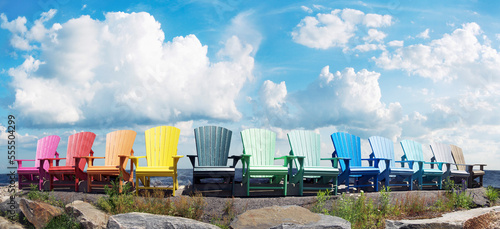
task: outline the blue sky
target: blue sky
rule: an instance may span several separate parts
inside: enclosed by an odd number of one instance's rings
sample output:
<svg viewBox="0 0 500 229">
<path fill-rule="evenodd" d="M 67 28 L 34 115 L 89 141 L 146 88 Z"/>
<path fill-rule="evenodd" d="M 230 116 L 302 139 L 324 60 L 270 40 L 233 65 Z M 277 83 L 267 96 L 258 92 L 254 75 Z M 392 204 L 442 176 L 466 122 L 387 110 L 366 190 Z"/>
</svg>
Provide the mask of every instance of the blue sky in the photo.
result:
<svg viewBox="0 0 500 229">
<path fill-rule="evenodd" d="M 500 4 L 493 1 L 309 1 L 144 1 L 12 1 L 0 0 L 0 94 L 1 138 L 6 139 L 7 115 L 15 115 L 17 122 L 17 158 L 34 158 L 37 139 L 57 133 L 62 139 L 58 150 L 64 157 L 68 135 L 82 131 L 92 131 L 98 135 L 93 147 L 97 156 L 104 156 L 105 134 L 114 130 L 131 129 L 139 132 L 133 147 L 137 155 L 145 155 L 144 130 L 160 125 L 172 125 L 181 128 L 179 155 L 195 154 L 193 128 L 204 125 L 221 125 L 234 131 L 230 154 L 241 154 L 242 149 L 239 131 L 249 128 L 266 128 L 278 133 L 277 154 L 284 156 L 289 150 L 286 133 L 294 129 L 314 130 L 322 135 L 322 155 L 328 158 L 334 148 L 328 135 L 338 131 L 345 131 L 362 137 L 364 155 L 371 153 L 367 138 L 376 134 L 394 140 L 397 158 L 403 154 L 398 142 L 408 138 L 422 143 L 427 159 L 432 155 L 429 146 L 432 141 L 455 144 L 463 148 L 467 162 L 488 164 L 487 169 L 500 169 L 500 123 L 497 115 L 500 110 Z M 184 158 L 179 166 L 190 169 L 189 161 Z M 0 172 L 6 171 L 6 160 L 0 160 Z"/>
</svg>

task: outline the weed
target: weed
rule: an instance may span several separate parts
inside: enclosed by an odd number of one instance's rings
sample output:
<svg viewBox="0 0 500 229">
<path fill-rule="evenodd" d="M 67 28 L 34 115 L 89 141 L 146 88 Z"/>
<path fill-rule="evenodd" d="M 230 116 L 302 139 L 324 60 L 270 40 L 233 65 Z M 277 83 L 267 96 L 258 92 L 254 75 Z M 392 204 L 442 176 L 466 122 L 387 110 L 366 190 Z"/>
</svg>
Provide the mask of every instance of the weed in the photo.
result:
<svg viewBox="0 0 500 229">
<path fill-rule="evenodd" d="M 53 218 L 45 228 L 48 229 L 57 229 L 61 228 L 74 229 L 78 229 L 82 228 L 81 224 L 78 222 L 72 217 L 66 214 L 63 214 L 59 216 Z"/>
<path fill-rule="evenodd" d="M 31 184 L 30 186 L 30 190 L 27 194 L 28 199 L 36 201 L 44 202 L 52 205 L 60 207 L 64 207 L 64 203 L 62 201 L 58 200 L 56 200 L 54 196 L 49 194 L 49 192 L 41 191 L 38 189 L 38 185 L 34 184 Z"/>
<path fill-rule="evenodd" d="M 490 203 L 490 206 L 493 206 L 499 197 L 499 193 L 497 189 L 493 188 L 492 186 L 488 186 L 486 190 L 486 196 L 488 199 Z"/>
</svg>

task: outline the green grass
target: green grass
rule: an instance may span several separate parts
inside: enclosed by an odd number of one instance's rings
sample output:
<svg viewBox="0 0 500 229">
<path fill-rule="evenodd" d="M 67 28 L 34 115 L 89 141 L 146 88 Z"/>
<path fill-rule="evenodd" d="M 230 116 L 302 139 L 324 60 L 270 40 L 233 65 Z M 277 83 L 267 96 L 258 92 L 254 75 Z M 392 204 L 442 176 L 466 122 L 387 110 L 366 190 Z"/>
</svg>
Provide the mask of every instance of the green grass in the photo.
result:
<svg viewBox="0 0 500 229">
<path fill-rule="evenodd" d="M 494 206 L 499 197 L 499 193 L 497 189 L 493 188 L 492 186 L 488 186 L 486 190 L 486 196 L 490 203 L 490 206 Z"/>
<path fill-rule="evenodd" d="M 391 201 L 391 193 L 390 189 L 380 191 L 379 199 L 375 199 L 368 198 L 362 191 L 360 195 L 348 196 L 344 193 L 336 200 L 332 202 L 331 208 L 326 204 L 330 198 L 327 192 L 318 191 L 316 203 L 312 206 L 311 211 L 315 212 L 339 217 L 351 222 L 352 228 L 385 228 L 385 219 L 418 218 L 426 218 L 438 216 L 443 213 L 461 209 L 468 209 L 472 207 L 472 198 L 457 185 L 449 183 L 450 189 L 441 195 L 436 199 L 427 199 L 417 195 L 412 195 L 409 193 L 403 198 L 399 200 L 396 199 Z"/>
</svg>

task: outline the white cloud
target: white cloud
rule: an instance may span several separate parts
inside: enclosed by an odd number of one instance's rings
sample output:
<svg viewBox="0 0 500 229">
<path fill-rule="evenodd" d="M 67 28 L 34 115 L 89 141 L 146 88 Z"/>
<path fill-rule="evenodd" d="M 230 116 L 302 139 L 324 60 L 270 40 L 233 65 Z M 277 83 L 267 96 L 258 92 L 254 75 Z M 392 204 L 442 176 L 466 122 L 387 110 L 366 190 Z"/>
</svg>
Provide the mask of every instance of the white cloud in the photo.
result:
<svg viewBox="0 0 500 229">
<path fill-rule="evenodd" d="M 367 26 L 367 27 L 371 27 L 375 28 L 379 27 L 390 26 L 392 23 L 392 17 L 389 15 L 370 14 L 366 14 L 366 15 L 363 20 L 363 24 Z"/>
<path fill-rule="evenodd" d="M 313 13 L 313 10 L 308 7 L 304 6 L 301 6 L 301 9 L 306 12 L 309 13 Z"/>
<path fill-rule="evenodd" d="M 387 43 L 389 46 L 396 47 L 400 47 L 404 46 L 404 41 L 400 40 L 394 40 L 392 41 L 391 41 Z"/>
<path fill-rule="evenodd" d="M 207 46 L 202 45 L 195 35 L 179 36 L 170 41 L 164 41 L 165 36 L 158 22 L 149 13 L 106 13 L 104 21 L 96 20 L 84 15 L 61 24 L 55 24 L 38 38 L 41 45 L 39 59 L 29 55 L 21 66 L 8 70 L 12 80 L 11 86 L 16 90 L 16 97 L 12 107 L 35 125 L 67 125 L 89 123 L 105 126 L 156 121 L 165 121 L 174 122 L 193 119 L 239 120 L 242 116 L 235 103 L 244 84 L 253 77 L 254 60 L 252 56 L 253 47 L 234 36 L 228 37 L 224 47 L 218 51 L 219 61 L 210 60 L 207 56 Z M 49 11 L 39 22 L 51 17 Z"/>
<path fill-rule="evenodd" d="M 367 71 L 366 69 L 356 72 L 351 68 L 347 68 L 340 72 L 331 73 L 328 66 L 324 66 L 318 78 L 303 90 L 292 92 L 287 92 L 285 83 L 276 84 L 268 80 L 262 86 L 260 98 L 263 105 L 264 115 L 269 125 L 287 129 L 302 127 L 311 129 L 334 125 L 348 126 L 353 132 L 363 130 L 364 135 L 385 133 L 389 137 L 399 136 L 401 130 L 395 125 L 401 118 L 401 107 L 399 103 L 392 103 L 388 105 L 381 102 L 381 91 L 378 83 L 379 73 Z"/>
<path fill-rule="evenodd" d="M 2 23 L 0 25 L 1 28 L 9 30 L 11 33 L 16 34 L 22 34 L 27 32 L 27 28 L 25 25 L 27 21 L 28 20 L 24 17 L 19 17 L 9 22 L 7 17 L 4 13 L 0 14 L 0 18 L 2 21 Z"/>
<path fill-rule="evenodd" d="M 366 52 L 380 49 L 383 50 L 384 48 L 384 46 L 379 44 L 380 45 L 375 44 L 365 43 L 366 44 L 357 45 L 354 49 L 362 52 Z"/>
<path fill-rule="evenodd" d="M 384 33 L 375 29 L 369 29 L 368 31 L 368 35 L 363 38 L 363 40 L 371 42 L 373 41 L 382 42 L 383 40 L 383 39 L 388 35 Z"/>
<path fill-rule="evenodd" d="M 355 36 L 359 26 L 365 26 L 368 28 L 372 27 L 376 28 L 391 25 L 392 21 L 392 17 L 389 15 L 365 14 L 361 11 L 352 9 L 347 9 L 341 10 L 337 9 L 328 14 L 318 14 L 314 17 L 308 16 L 301 20 L 292 33 L 292 37 L 295 42 L 311 48 L 324 49 L 335 47 L 346 47 L 347 43 Z M 378 34 L 372 34 L 379 40 L 382 34 L 375 29 L 372 33 L 378 32 Z"/>
<path fill-rule="evenodd" d="M 424 39 L 428 39 L 430 38 L 429 33 L 429 29 L 426 29 L 426 30 L 417 35 L 416 36 L 416 37 Z"/>
<path fill-rule="evenodd" d="M 234 36 L 238 37 L 242 42 L 251 45 L 253 48 L 252 53 L 253 57 L 258 50 L 258 48 L 262 40 L 262 36 L 261 34 L 254 24 L 253 19 L 255 18 L 253 10 L 249 10 L 238 14 L 231 20 L 231 24 L 226 30 L 227 38 Z"/>
<path fill-rule="evenodd" d="M 500 40 L 500 34 L 495 34 L 496 39 L 499 40 Z"/>
<path fill-rule="evenodd" d="M 480 27 L 475 23 L 468 23 L 457 29 L 450 34 L 444 34 L 442 38 L 431 41 L 428 45 L 422 44 L 416 44 L 396 49 L 394 52 L 383 52 L 380 57 L 374 59 L 377 65 L 386 69 L 400 69 L 407 72 L 412 75 L 416 75 L 438 81 L 451 81 L 458 78 L 469 86 L 476 87 L 482 87 L 488 90 L 492 90 L 500 85 L 500 55 L 497 50 L 486 44 L 481 44 L 477 37 L 482 34 Z"/>
</svg>

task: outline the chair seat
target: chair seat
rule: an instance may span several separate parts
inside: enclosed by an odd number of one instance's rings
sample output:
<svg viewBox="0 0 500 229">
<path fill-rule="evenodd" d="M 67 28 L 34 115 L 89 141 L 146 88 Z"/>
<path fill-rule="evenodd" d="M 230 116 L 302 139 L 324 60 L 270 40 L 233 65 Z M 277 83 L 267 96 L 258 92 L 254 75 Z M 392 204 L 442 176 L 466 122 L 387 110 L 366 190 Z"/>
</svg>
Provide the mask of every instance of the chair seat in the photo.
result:
<svg viewBox="0 0 500 229">
<path fill-rule="evenodd" d="M 414 170 L 409 168 L 392 168 L 390 169 L 391 173 L 389 174 L 394 175 L 409 175 L 413 174 Z"/>
<path fill-rule="evenodd" d="M 443 173 L 444 172 L 438 169 L 424 169 L 424 175 L 442 175 Z"/>
<path fill-rule="evenodd" d="M 24 167 L 17 170 L 18 175 L 19 174 L 26 174 L 38 173 L 39 171 L 39 169 L 35 167 Z M 39 174 L 35 174 L 37 175 Z"/>
<path fill-rule="evenodd" d="M 193 168 L 193 171 L 194 173 L 199 172 L 234 172 L 235 170 L 235 168 L 227 167 L 223 167 L 207 166 L 203 166 L 201 167 L 197 167 Z"/>
<path fill-rule="evenodd" d="M 471 174 L 467 173 L 469 172 L 457 170 L 452 170 L 451 172 L 451 176 L 467 177 Z"/>
<path fill-rule="evenodd" d="M 472 173 L 473 176 L 478 176 L 485 175 L 485 172 L 481 170 L 474 170 Z"/>
<path fill-rule="evenodd" d="M 147 167 L 137 167 L 136 169 L 136 173 L 147 172 L 172 172 L 174 171 L 174 167 L 172 166 L 149 166 Z"/>
<path fill-rule="evenodd" d="M 87 173 L 95 173 L 106 172 L 119 171 L 119 166 L 92 166 L 87 168 Z"/>
<path fill-rule="evenodd" d="M 337 168 L 322 166 L 313 166 L 309 167 L 304 167 L 304 176 L 308 177 L 313 176 L 323 176 L 328 175 L 335 176 L 339 174 L 339 169 Z"/>
<path fill-rule="evenodd" d="M 276 166 L 270 165 L 272 166 L 253 166 L 249 167 L 249 171 L 253 178 L 253 175 L 268 175 L 265 177 L 271 177 L 273 176 L 269 174 L 278 175 L 286 175 L 288 172 L 288 168 L 283 166 Z"/>
<path fill-rule="evenodd" d="M 49 173 L 69 173 L 73 172 L 74 174 L 75 170 L 75 167 L 73 166 L 54 166 L 49 169 Z"/>
<path fill-rule="evenodd" d="M 351 167 L 350 168 L 350 174 L 353 175 L 359 175 L 378 174 L 380 172 L 379 169 L 380 168 L 370 167 L 361 167 L 353 166 Z"/>
</svg>

